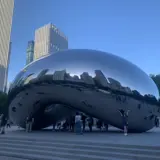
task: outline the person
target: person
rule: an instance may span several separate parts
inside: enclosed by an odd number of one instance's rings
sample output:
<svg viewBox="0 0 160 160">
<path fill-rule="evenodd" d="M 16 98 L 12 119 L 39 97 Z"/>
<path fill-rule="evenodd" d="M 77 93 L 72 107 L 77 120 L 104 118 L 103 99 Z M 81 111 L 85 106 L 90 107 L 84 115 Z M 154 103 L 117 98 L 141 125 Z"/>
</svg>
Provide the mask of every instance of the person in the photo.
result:
<svg viewBox="0 0 160 160">
<path fill-rule="evenodd" d="M 4 115 L 2 115 L 1 120 L 1 134 L 5 134 L 5 126 L 7 122 L 7 120 Z"/>
<path fill-rule="evenodd" d="M 156 115 L 155 120 L 155 126 L 158 127 L 159 127 L 159 119 Z"/>
<path fill-rule="evenodd" d="M 72 116 L 72 118 L 71 122 L 72 120 L 71 124 L 72 132 L 74 132 L 75 124 L 75 116 Z"/>
<path fill-rule="evenodd" d="M 124 135 L 127 136 L 128 134 L 128 114 L 130 110 L 127 110 L 126 113 L 123 109 L 119 109 L 120 114 L 122 118 L 124 131 Z"/>
<path fill-rule="evenodd" d="M 83 133 L 85 131 L 86 121 L 86 117 L 83 113 L 82 115 L 82 121 L 83 129 Z"/>
<path fill-rule="evenodd" d="M 72 131 L 72 116 L 70 116 L 69 119 L 69 131 Z"/>
<path fill-rule="evenodd" d="M 10 120 L 8 118 L 6 128 L 11 128 L 10 124 Z"/>
<path fill-rule="evenodd" d="M 105 128 L 107 132 L 109 127 L 109 126 L 107 122 L 105 120 L 104 125 Z"/>
<path fill-rule="evenodd" d="M 4 115 L 2 113 L 0 116 L 0 129 L 1 131 L 2 123 L 2 119 Z"/>
<path fill-rule="evenodd" d="M 69 116 L 68 119 L 67 117 L 65 121 L 66 125 L 66 129 L 68 132 L 69 128 L 69 125 L 70 121 Z"/>
<path fill-rule="evenodd" d="M 88 125 L 90 132 L 92 132 L 93 120 L 92 116 L 91 118 L 90 116 L 88 119 Z"/>
<path fill-rule="evenodd" d="M 29 132 L 29 116 L 27 116 L 26 121 L 26 132 Z"/>
<path fill-rule="evenodd" d="M 27 116 L 26 121 L 26 132 L 31 132 L 32 131 L 32 127 L 34 122 L 34 118 L 32 117 Z"/>
<path fill-rule="evenodd" d="M 33 127 L 34 119 L 33 117 L 29 119 L 29 132 L 31 132 Z"/>
<path fill-rule="evenodd" d="M 77 112 L 75 118 L 75 132 L 78 134 L 82 134 L 81 123 L 81 114 L 80 116 L 79 112 Z"/>
</svg>

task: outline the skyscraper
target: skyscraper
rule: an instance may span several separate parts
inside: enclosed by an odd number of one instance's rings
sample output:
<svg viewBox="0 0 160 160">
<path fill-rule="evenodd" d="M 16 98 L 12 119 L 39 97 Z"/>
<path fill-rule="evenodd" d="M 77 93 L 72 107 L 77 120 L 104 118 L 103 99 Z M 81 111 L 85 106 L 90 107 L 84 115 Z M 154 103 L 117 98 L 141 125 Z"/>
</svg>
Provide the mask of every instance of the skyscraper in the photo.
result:
<svg viewBox="0 0 160 160">
<path fill-rule="evenodd" d="M 38 59 L 39 58 L 48 54 L 52 54 L 60 50 L 68 49 L 68 41 L 66 37 L 56 26 L 51 23 L 40 28 L 35 31 L 35 39 L 34 56 L 34 60 Z"/>
<path fill-rule="evenodd" d="M 94 78 L 98 86 L 99 85 L 100 85 L 104 87 L 109 87 L 109 84 L 105 76 L 101 70 L 95 70 L 95 76 L 96 74 L 95 78 Z"/>
<path fill-rule="evenodd" d="M 83 80 L 86 84 L 90 84 L 94 85 L 95 84 L 93 78 L 87 73 L 89 72 L 83 72 L 80 76 L 82 81 Z"/>
<path fill-rule="evenodd" d="M 28 42 L 27 51 L 26 64 L 27 65 L 33 61 L 34 53 L 34 41 L 30 41 Z"/>
<path fill-rule="evenodd" d="M 8 77 L 8 73 L 10 61 L 10 58 L 12 46 L 12 42 L 10 42 L 9 47 L 9 51 L 7 65 L 8 63 L 5 76 L 5 81 L 4 79 L 5 82 L 3 91 L 7 93 L 7 87 L 8 83 L 7 85 L 8 81 L 7 83 Z"/>
<path fill-rule="evenodd" d="M 0 91 L 4 91 L 5 86 L 6 88 L 7 83 L 8 67 L 9 63 L 10 49 L 11 45 L 10 44 L 10 36 L 11 32 L 12 20 L 14 4 L 14 0 L 0 0 Z"/>
</svg>

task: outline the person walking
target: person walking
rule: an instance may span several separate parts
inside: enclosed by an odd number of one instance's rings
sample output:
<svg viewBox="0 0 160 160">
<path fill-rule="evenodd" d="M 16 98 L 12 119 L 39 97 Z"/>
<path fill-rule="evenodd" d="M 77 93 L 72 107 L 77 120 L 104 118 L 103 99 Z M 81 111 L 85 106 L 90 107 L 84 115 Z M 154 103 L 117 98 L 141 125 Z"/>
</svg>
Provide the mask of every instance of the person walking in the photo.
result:
<svg viewBox="0 0 160 160">
<path fill-rule="evenodd" d="M 75 132 L 78 134 L 82 134 L 81 123 L 81 114 L 80 116 L 79 112 L 77 112 L 75 118 Z"/>
</svg>

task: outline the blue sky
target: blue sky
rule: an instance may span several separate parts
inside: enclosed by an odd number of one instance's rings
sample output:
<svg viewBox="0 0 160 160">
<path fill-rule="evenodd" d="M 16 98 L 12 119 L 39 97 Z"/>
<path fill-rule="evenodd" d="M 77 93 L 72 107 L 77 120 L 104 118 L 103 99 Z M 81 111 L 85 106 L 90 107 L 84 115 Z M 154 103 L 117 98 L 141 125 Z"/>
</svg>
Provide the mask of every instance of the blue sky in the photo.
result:
<svg viewBox="0 0 160 160">
<path fill-rule="evenodd" d="M 25 66 L 26 58 L 26 49 L 28 41 L 34 39 L 34 30 L 50 22 L 54 24 L 63 31 L 68 38 L 69 42 L 69 48 L 81 48 L 96 49 L 112 53 L 122 57 L 132 62 L 144 70 L 147 74 L 153 73 L 157 74 L 160 73 L 160 0 L 15 0 L 15 4 L 11 39 L 12 43 L 12 49 L 9 72 L 9 81 L 12 81 L 18 72 Z"/>
</svg>

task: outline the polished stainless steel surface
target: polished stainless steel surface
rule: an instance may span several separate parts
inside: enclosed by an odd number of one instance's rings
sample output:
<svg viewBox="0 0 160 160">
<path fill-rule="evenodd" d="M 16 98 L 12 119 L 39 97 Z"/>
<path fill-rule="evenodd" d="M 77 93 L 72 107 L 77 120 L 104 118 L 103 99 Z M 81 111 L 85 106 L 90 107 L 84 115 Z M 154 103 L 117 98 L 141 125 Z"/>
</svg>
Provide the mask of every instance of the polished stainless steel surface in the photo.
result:
<svg viewBox="0 0 160 160">
<path fill-rule="evenodd" d="M 36 117 L 35 128 L 42 128 L 47 126 L 54 122 L 58 122 L 59 118 L 55 118 L 54 114 L 63 113 L 64 118 L 75 109 L 86 113 L 97 118 L 99 118 L 119 128 L 123 128 L 121 117 L 118 111 L 119 109 L 130 110 L 129 117 L 129 129 L 132 131 L 145 131 L 151 129 L 154 125 L 154 117 L 159 114 L 158 100 L 159 96 L 158 90 L 151 78 L 135 65 L 115 55 L 99 51 L 83 49 L 75 49 L 58 52 L 42 58 L 30 64 L 21 71 L 16 77 L 10 89 L 10 108 L 9 112 L 12 120 L 19 125 L 24 126 L 25 119 L 30 113 Z M 50 114 L 45 112 L 46 107 L 57 103 L 61 106 L 58 111 L 53 108 Z M 67 110 L 67 106 L 69 106 Z"/>
</svg>

